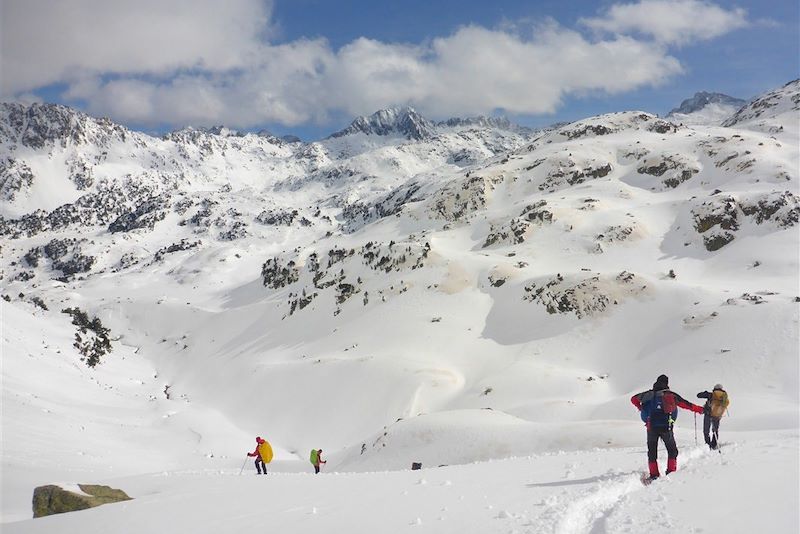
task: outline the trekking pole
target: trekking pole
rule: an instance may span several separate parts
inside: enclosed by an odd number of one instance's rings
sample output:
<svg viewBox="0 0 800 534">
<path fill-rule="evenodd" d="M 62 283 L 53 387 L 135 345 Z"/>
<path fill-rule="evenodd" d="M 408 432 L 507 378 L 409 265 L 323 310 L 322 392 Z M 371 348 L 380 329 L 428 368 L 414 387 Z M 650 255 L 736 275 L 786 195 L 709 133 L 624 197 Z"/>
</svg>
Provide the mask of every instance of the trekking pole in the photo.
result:
<svg viewBox="0 0 800 534">
<path fill-rule="evenodd" d="M 695 436 L 695 443 L 696 447 L 698 445 L 697 432 L 697 420 L 696 413 L 694 413 L 694 418 Z"/>
<path fill-rule="evenodd" d="M 248 458 L 246 456 L 245 458 L 242 467 L 241 467 L 239 475 L 243 474 L 242 473 Z"/>
</svg>

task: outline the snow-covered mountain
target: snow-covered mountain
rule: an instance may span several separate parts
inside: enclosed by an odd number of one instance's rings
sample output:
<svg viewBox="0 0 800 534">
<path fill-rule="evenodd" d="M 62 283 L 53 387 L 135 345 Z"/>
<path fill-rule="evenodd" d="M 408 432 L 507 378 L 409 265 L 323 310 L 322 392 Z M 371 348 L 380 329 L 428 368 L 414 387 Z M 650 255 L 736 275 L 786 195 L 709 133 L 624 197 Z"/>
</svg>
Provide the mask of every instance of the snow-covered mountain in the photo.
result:
<svg viewBox="0 0 800 534">
<path fill-rule="evenodd" d="M 797 114 L 800 109 L 800 80 L 795 80 L 788 83 L 783 87 L 767 93 L 751 101 L 723 123 L 726 127 L 742 126 L 771 133 L 796 132 L 798 127 L 797 120 Z"/>
<path fill-rule="evenodd" d="M 790 465 L 798 442 L 799 161 L 800 84 L 796 81 L 752 101 L 723 125 L 693 125 L 637 111 L 607 114 L 536 132 L 491 117 L 431 122 L 409 108 L 380 111 L 321 141 L 308 143 L 222 129 L 182 129 L 158 139 L 62 106 L 5 104 L 0 108 L 0 257 L 3 334 L 3 520 L 26 518 L 33 485 L 62 481 L 109 481 L 134 488 L 136 515 L 152 493 L 177 508 L 196 475 L 199 502 L 207 505 L 216 476 L 237 474 L 255 434 L 268 437 L 276 452 L 275 472 L 302 471 L 312 446 L 326 449 L 330 470 L 351 473 L 457 464 L 424 477 L 446 488 L 450 471 L 457 486 L 474 476 L 491 477 L 494 465 L 468 463 L 518 456 L 496 467 L 499 478 L 485 484 L 498 490 L 520 470 L 533 469 L 549 476 L 517 482 L 501 519 L 538 522 L 545 532 L 605 531 L 594 516 L 606 514 L 622 530 L 625 512 L 609 513 L 634 489 L 625 473 L 644 464 L 642 428 L 629 399 L 663 372 L 687 399 L 721 381 L 732 395 L 734 416 L 723 420 L 723 436 L 740 462 L 758 457 L 756 443 L 776 444 L 780 460 L 751 475 L 774 481 Z M 379 504 L 399 498 L 390 483 L 409 474 L 348 474 L 324 496 L 303 476 L 276 478 L 281 497 L 264 508 L 294 531 L 330 531 L 292 520 L 289 501 L 311 491 L 323 504 L 347 487 Z M 691 446 L 691 417 L 682 413 L 676 434 L 698 484 L 720 461 Z M 467 502 L 460 525 L 485 524 L 483 531 L 509 531 L 508 521 L 483 523 L 483 490 L 463 487 Z M 771 514 L 782 528 L 795 529 L 796 486 L 786 482 Z M 11 524 L 9 532 L 66 531 L 83 523 L 57 517 Z M 638 508 L 632 516 L 653 532 L 680 531 L 687 521 L 663 521 Z M 734 529 L 738 496 L 712 514 L 715 525 Z M 117 521 L 116 505 L 81 514 Z M 219 523 L 192 520 L 181 528 L 211 532 Z M 516 513 L 528 491 L 542 506 Z M 156 472 L 177 475 L 175 485 L 144 475 Z M 409 502 L 438 502 L 439 497 L 415 492 Z M 244 519 L 227 530 L 235 533 L 254 527 Z M 336 511 L 320 503 L 318 513 L 332 518 Z M 152 529 L 144 518 L 129 528 Z"/>
<path fill-rule="evenodd" d="M 684 100 L 679 107 L 672 109 L 667 116 L 669 120 L 685 124 L 695 124 L 718 125 L 741 108 L 746 105 L 748 101 L 720 93 L 698 92 L 690 98 Z"/>
<path fill-rule="evenodd" d="M 734 107 L 738 109 L 747 104 L 746 100 L 733 97 L 720 93 L 698 92 L 692 97 L 684 100 L 679 107 L 670 111 L 670 114 L 678 113 L 687 114 L 693 113 L 701 110 L 710 104 L 717 104 Z"/>
<path fill-rule="evenodd" d="M 342 137 L 348 135 L 360 133 L 371 135 L 385 136 L 394 134 L 403 136 L 409 139 L 422 140 L 433 135 L 435 130 L 435 125 L 420 115 L 411 107 L 404 108 L 393 108 L 378 111 L 368 117 L 364 116 L 359 117 L 352 122 L 350 126 L 331 135 L 331 137 Z"/>
</svg>

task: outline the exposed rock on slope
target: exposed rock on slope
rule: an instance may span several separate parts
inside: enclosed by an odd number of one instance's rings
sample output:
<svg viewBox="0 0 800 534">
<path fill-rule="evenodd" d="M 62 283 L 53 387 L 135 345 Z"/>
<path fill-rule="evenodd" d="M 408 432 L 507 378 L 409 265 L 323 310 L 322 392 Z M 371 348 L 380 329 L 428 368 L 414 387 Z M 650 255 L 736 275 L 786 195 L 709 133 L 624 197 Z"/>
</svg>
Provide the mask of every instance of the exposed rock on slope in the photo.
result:
<svg viewBox="0 0 800 534">
<path fill-rule="evenodd" d="M 615 276 L 598 275 L 586 278 L 582 278 L 572 275 L 566 278 L 560 274 L 548 280 L 532 282 L 525 286 L 523 300 L 539 303 L 545 307 L 549 314 L 574 314 L 578 319 L 594 316 L 605 312 L 609 307 L 618 305 L 626 298 L 642 294 L 648 288 L 632 273 L 624 271 Z"/>
<path fill-rule="evenodd" d="M 781 229 L 795 226 L 800 218 L 800 202 L 797 196 L 787 191 L 754 196 L 746 196 L 738 199 L 732 196 L 716 196 L 691 209 L 696 231 L 701 234 L 707 251 L 716 251 L 734 240 L 736 233 L 747 218 L 757 225 L 769 226 L 774 229 Z"/>
<path fill-rule="evenodd" d="M 56 485 L 48 485 L 35 488 L 33 496 L 33 517 L 36 518 L 54 514 L 83 510 L 105 504 L 124 501 L 132 499 L 124 491 L 101 485 L 77 484 L 78 491 L 63 488 Z"/>
</svg>

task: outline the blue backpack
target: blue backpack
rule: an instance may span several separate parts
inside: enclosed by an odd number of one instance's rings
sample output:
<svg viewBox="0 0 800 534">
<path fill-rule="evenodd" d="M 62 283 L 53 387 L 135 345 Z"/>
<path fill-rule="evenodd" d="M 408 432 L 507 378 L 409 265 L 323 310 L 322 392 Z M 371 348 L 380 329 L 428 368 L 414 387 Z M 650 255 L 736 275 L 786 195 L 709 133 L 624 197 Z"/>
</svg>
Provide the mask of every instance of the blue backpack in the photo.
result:
<svg viewBox="0 0 800 534">
<path fill-rule="evenodd" d="M 649 423 L 651 428 L 670 428 L 677 417 L 677 401 L 674 394 L 668 390 L 660 390 L 653 393 L 649 399 L 642 403 L 642 407 L 640 415 L 644 423 Z"/>
</svg>

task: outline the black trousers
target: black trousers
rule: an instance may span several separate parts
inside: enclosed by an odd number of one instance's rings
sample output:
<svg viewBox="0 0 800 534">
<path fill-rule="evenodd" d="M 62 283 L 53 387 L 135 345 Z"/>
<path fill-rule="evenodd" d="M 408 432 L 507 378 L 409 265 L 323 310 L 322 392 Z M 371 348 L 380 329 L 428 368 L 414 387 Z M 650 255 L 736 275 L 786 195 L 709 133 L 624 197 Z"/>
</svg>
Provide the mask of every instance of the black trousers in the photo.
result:
<svg viewBox="0 0 800 534">
<path fill-rule="evenodd" d="M 712 416 L 710 413 L 705 413 L 704 418 L 703 424 L 703 428 L 705 443 L 708 444 L 712 442 L 712 437 L 709 432 L 711 430 L 713 433 L 714 442 L 718 440 L 719 427 L 721 418 Z"/>
<path fill-rule="evenodd" d="M 319 465 L 314 465 L 315 470 L 315 474 L 318 474 L 320 472 L 320 468 Z"/>
<path fill-rule="evenodd" d="M 648 459 L 649 462 L 655 462 L 657 459 L 658 444 L 660 438 L 663 441 L 669 458 L 677 458 L 678 454 L 678 450 L 673 433 L 672 428 L 648 428 L 647 433 Z"/>
<path fill-rule="evenodd" d="M 255 466 L 258 472 L 258 474 L 262 474 L 262 469 L 263 467 L 263 474 L 267 474 L 267 470 L 266 465 L 261 457 L 257 457 L 255 461 Z"/>
</svg>

